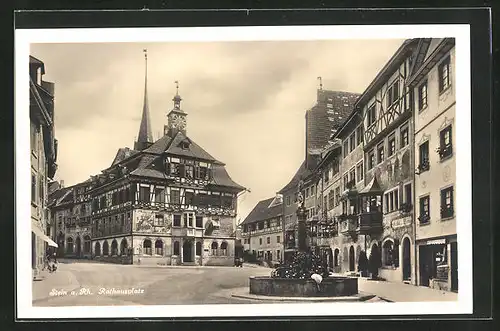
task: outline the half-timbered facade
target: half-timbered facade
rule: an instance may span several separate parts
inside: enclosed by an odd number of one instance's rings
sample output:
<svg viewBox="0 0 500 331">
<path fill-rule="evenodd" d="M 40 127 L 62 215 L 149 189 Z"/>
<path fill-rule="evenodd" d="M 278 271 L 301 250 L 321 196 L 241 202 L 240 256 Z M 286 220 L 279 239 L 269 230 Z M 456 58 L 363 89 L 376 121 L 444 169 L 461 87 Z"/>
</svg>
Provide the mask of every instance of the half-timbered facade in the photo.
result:
<svg viewBox="0 0 500 331">
<path fill-rule="evenodd" d="M 414 256 L 413 177 L 413 158 L 412 93 L 408 83 L 417 55 L 417 49 L 420 39 L 406 40 L 376 77 L 358 101 L 357 105 L 362 115 L 364 126 L 365 182 L 367 186 L 366 191 L 372 190 L 376 210 L 383 213 L 383 222 L 382 226 L 377 222 L 376 226 L 371 225 L 369 234 L 370 240 L 370 249 L 380 249 L 382 259 L 381 263 L 380 276 L 391 281 L 414 281 Z"/>
<path fill-rule="evenodd" d="M 282 260 L 283 246 L 282 214 L 283 210 L 282 206 L 283 200 L 282 196 L 278 194 L 276 197 L 263 200 L 258 203 L 241 224 L 242 228 L 243 249 L 249 254 L 255 255 L 257 259 L 265 261 L 270 265 L 274 265 Z"/>
<path fill-rule="evenodd" d="M 121 263 L 173 265 L 183 264 L 196 265 L 229 265 L 234 263 L 235 233 L 235 221 L 237 206 L 237 196 L 244 188 L 232 180 L 225 169 L 225 164 L 217 160 L 186 135 L 187 115 L 181 108 L 181 96 L 177 93 L 173 99 L 173 108 L 168 114 L 163 136 L 156 141 L 152 141 L 146 80 L 144 105 L 138 138 L 134 150 L 123 148 L 119 149 L 111 166 L 92 178 L 92 254 L 94 259 Z"/>
<path fill-rule="evenodd" d="M 69 258 L 82 258 L 91 259 L 91 198 L 89 193 L 91 189 L 91 182 L 87 181 L 70 187 L 61 187 L 51 193 L 49 197 L 50 209 L 53 221 L 54 235 L 53 239 L 58 245 L 58 256 Z"/>
<path fill-rule="evenodd" d="M 420 52 L 423 59 L 413 74 L 410 85 L 414 92 L 415 154 L 415 192 L 414 203 L 416 215 L 417 270 L 418 285 L 447 290 L 458 291 L 458 272 L 457 261 L 458 249 L 456 233 L 455 191 L 456 165 L 455 153 L 456 145 L 455 96 L 456 92 L 455 69 L 455 40 L 451 38 L 426 39 Z"/>
</svg>

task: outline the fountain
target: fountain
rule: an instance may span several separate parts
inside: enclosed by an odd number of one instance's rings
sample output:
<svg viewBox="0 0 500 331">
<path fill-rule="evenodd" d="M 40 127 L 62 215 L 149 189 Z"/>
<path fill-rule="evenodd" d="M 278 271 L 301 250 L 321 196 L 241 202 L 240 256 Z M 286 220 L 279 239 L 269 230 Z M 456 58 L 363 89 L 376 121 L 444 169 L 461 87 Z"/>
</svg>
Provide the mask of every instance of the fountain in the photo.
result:
<svg viewBox="0 0 500 331">
<path fill-rule="evenodd" d="M 249 289 L 250 295 L 262 297 L 315 298 L 323 298 L 327 297 L 332 298 L 349 297 L 363 300 L 358 291 L 358 279 L 353 277 L 343 277 L 330 275 L 326 262 L 317 255 L 307 246 L 306 235 L 306 226 L 307 210 L 304 205 L 304 200 L 302 194 L 302 181 L 297 188 L 299 189 L 298 196 L 299 206 L 297 210 L 298 222 L 298 251 L 295 252 L 291 260 L 273 270 L 270 277 L 250 277 Z"/>
</svg>

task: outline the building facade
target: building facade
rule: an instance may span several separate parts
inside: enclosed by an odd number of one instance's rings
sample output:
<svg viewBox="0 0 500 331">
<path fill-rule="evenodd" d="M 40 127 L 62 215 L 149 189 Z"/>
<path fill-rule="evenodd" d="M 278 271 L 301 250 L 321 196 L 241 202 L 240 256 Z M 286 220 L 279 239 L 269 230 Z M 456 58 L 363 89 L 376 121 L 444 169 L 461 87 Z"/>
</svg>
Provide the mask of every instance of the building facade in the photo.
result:
<svg viewBox="0 0 500 331">
<path fill-rule="evenodd" d="M 47 208 L 48 202 L 48 183 L 55 175 L 57 168 L 56 160 L 57 156 L 57 142 L 54 131 L 54 84 L 43 80 L 45 72 L 45 64 L 30 55 L 29 68 L 30 79 L 29 83 L 30 93 L 30 146 L 31 168 L 31 247 L 32 259 L 31 263 L 34 279 L 38 276 L 44 264 L 44 259 L 48 246 L 56 246 L 51 239 L 50 213 Z"/>
<path fill-rule="evenodd" d="M 147 75 L 145 81 L 144 104 L 138 138 L 134 145 L 134 149 L 120 148 L 111 166 L 92 178 L 90 194 L 92 201 L 91 213 L 92 229 L 92 257 L 98 260 L 119 263 L 174 265 L 232 265 L 234 261 L 237 200 L 237 195 L 245 189 L 230 178 L 223 163 L 213 157 L 187 136 L 187 115 L 181 107 L 181 96 L 177 93 L 173 99 L 173 108 L 168 114 L 163 137 L 154 142 L 152 138 L 147 93 Z"/>
<path fill-rule="evenodd" d="M 315 170 L 318 164 L 321 160 L 322 154 L 329 148 L 332 143 L 330 139 L 332 135 L 340 128 L 342 124 L 352 111 L 355 102 L 359 94 L 347 92 L 324 90 L 321 85 L 317 92 L 317 98 L 316 103 L 312 108 L 307 110 L 305 116 L 306 133 L 305 140 L 305 144 L 306 148 L 304 160 L 295 174 L 292 178 L 278 193 L 282 195 L 284 199 L 283 208 L 283 235 L 285 239 L 284 244 L 284 259 L 287 260 L 296 251 L 298 246 L 297 227 L 297 218 L 296 213 L 298 206 L 297 196 L 298 192 L 298 184 L 302 181 L 304 188 L 302 194 L 305 200 L 305 206 L 308 210 L 308 220 L 316 216 L 321 206 L 320 201 L 321 190 L 318 190 L 319 177 Z"/>
<path fill-rule="evenodd" d="M 49 204 L 51 216 L 53 221 L 54 235 L 52 239 L 58 244 L 58 257 L 91 259 L 91 201 L 89 192 L 92 187 L 90 180 L 70 187 L 64 187 L 61 185 L 49 195 Z"/>
<path fill-rule="evenodd" d="M 456 162 L 455 155 L 456 146 L 455 95 L 456 91 L 455 70 L 455 42 L 453 38 L 429 39 L 424 58 L 412 77 L 411 84 L 414 94 L 415 156 L 415 211 L 418 218 L 416 225 L 417 276 L 419 285 L 454 291 L 458 291 L 457 240 L 456 232 L 455 195 Z"/>
<path fill-rule="evenodd" d="M 249 214 L 241 224 L 242 228 L 242 237 L 244 249 L 247 253 L 253 255 L 259 260 L 266 261 L 269 265 L 274 265 L 282 261 L 283 255 L 283 231 L 282 227 L 283 223 L 283 205 L 283 198 L 278 193 L 275 197 L 260 201 Z"/>
</svg>

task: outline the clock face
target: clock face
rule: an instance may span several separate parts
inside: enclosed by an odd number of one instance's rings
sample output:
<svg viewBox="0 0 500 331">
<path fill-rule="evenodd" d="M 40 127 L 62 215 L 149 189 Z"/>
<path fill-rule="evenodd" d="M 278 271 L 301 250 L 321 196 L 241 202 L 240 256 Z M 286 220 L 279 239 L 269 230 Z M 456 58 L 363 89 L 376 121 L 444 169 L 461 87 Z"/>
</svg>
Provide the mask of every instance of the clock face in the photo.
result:
<svg viewBox="0 0 500 331">
<path fill-rule="evenodd" d="M 172 126 L 175 128 L 184 129 L 186 125 L 186 121 L 184 117 L 176 114 L 175 113 L 172 117 Z"/>
</svg>

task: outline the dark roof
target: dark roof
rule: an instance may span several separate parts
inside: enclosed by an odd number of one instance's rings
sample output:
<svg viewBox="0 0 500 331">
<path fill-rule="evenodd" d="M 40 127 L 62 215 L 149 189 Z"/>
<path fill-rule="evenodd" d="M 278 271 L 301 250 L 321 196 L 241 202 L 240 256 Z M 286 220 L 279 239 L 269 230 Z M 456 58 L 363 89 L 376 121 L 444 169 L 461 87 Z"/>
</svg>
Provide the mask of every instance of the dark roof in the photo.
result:
<svg viewBox="0 0 500 331">
<path fill-rule="evenodd" d="M 246 189 L 232 180 L 224 166 L 219 164 L 214 164 L 212 169 L 213 177 L 213 185 L 223 186 L 228 187 L 234 188 L 242 190 Z"/>
<path fill-rule="evenodd" d="M 387 78 L 387 76 L 392 74 L 395 69 L 405 60 L 410 50 L 418 45 L 418 39 L 406 39 L 401 45 L 398 49 L 390 59 L 379 72 L 355 103 L 355 108 L 357 108 L 367 101 L 372 97 L 373 93 L 377 91 L 380 85 L 384 83 Z"/>
<path fill-rule="evenodd" d="M 241 224 L 248 224 L 269 219 L 277 217 L 282 215 L 283 210 L 281 204 L 273 206 L 274 207 L 269 208 L 269 206 L 275 198 L 273 197 L 268 199 L 260 201 L 253 209 Z"/>
<path fill-rule="evenodd" d="M 165 152 L 169 154 L 179 155 L 180 156 L 184 156 L 211 161 L 215 161 L 216 159 L 194 142 L 181 132 L 178 132 L 168 148 Z M 188 142 L 188 148 L 184 148 L 180 146 L 182 142 Z"/>
<path fill-rule="evenodd" d="M 380 186 L 376 178 L 376 176 L 374 176 L 368 185 L 362 189 L 359 193 L 360 194 L 370 195 L 371 194 L 379 194 L 383 193 L 383 191 Z"/>
<path fill-rule="evenodd" d="M 278 193 L 283 193 L 292 189 L 298 190 L 298 185 L 300 181 L 301 180 L 309 176 L 312 172 L 306 168 L 306 163 L 304 160 L 303 162 L 295 174 L 287 185 L 281 189 Z"/>
<path fill-rule="evenodd" d="M 60 188 L 49 194 L 48 199 L 48 205 L 50 206 L 57 202 L 59 199 L 63 198 L 70 188 Z"/>
<path fill-rule="evenodd" d="M 170 136 L 166 135 L 165 135 L 159 139 L 155 142 L 148 148 L 144 150 L 144 152 L 149 153 L 157 154 L 161 154 L 166 151 L 170 144 L 171 140 L 172 140 Z"/>
<path fill-rule="evenodd" d="M 138 151 L 130 149 L 131 148 L 126 147 L 124 148 L 119 148 L 116 155 L 114 160 L 113 161 L 111 166 L 113 166 L 119 163 L 125 159 L 129 157 L 138 153 Z"/>
</svg>

